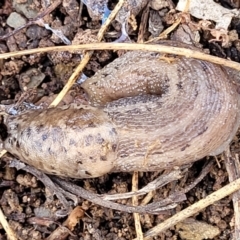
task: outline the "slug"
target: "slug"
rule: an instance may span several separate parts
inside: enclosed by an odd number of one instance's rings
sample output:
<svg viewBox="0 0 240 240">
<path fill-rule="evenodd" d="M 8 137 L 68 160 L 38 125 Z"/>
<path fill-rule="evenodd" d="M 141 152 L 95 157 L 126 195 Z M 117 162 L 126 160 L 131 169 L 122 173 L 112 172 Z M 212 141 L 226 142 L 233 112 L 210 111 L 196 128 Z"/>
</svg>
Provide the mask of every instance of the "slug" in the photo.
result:
<svg viewBox="0 0 240 240">
<path fill-rule="evenodd" d="M 240 103 L 240 96 L 237 86 L 231 78 L 227 70 L 217 65 L 204 61 L 182 57 L 176 57 L 172 62 L 166 62 L 159 53 L 137 51 L 139 52 L 128 52 L 111 63 L 84 82 L 82 86 L 88 95 L 90 104 L 78 106 L 72 105 L 50 109 L 29 111 L 17 116 L 7 116 L 4 120 L 4 126 L 7 130 L 7 135 L 2 138 L 2 147 L 24 162 L 41 170 L 45 173 L 74 178 L 89 178 L 98 177 L 111 172 L 152 171 L 172 168 L 196 161 L 208 155 L 215 155 L 221 153 L 227 146 L 235 135 L 239 125 L 240 115 L 239 111 Z"/>
</svg>

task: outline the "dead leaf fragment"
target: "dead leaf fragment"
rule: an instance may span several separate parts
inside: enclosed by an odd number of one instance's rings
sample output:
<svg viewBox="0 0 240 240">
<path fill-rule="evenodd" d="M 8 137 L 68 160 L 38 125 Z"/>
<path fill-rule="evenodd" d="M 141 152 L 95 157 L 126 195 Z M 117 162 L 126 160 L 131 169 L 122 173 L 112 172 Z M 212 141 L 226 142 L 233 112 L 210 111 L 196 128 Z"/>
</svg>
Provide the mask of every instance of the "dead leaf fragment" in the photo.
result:
<svg viewBox="0 0 240 240">
<path fill-rule="evenodd" d="M 177 224 L 176 227 L 176 228 L 179 233 L 181 237 L 181 239 L 191 240 L 195 240 L 212 239 L 218 235 L 220 234 L 220 232 L 219 228 L 216 227 L 211 225 L 204 222 L 198 221 L 192 218 L 189 218 L 184 221 Z"/>
<path fill-rule="evenodd" d="M 70 214 L 67 219 L 64 223 L 64 226 L 68 227 L 72 232 L 74 228 L 79 221 L 84 215 L 84 213 L 83 209 L 79 206 L 77 206 Z"/>
<path fill-rule="evenodd" d="M 189 11 L 191 15 L 197 18 L 205 20 L 210 20 L 216 22 L 216 29 L 225 29 L 227 30 L 230 24 L 233 17 L 238 17 L 239 19 L 240 14 L 239 10 L 236 9 L 230 10 L 221 6 L 221 5 L 217 3 L 212 0 L 191 0 L 189 4 Z M 180 0 L 176 8 L 179 11 L 184 11 L 186 5 L 188 1 L 189 0 Z"/>
</svg>

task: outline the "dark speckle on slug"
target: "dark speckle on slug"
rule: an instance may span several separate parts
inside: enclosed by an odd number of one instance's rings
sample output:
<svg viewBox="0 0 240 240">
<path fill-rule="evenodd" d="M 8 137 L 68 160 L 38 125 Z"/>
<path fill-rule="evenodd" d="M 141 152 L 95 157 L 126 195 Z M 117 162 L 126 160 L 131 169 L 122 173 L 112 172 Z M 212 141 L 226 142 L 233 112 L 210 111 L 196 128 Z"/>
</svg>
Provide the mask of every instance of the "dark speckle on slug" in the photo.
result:
<svg viewBox="0 0 240 240">
<path fill-rule="evenodd" d="M 44 125 L 42 124 L 38 125 L 35 127 L 36 134 L 37 133 L 41 133 L 41 131 Z"/>
<path fill-rule="evenodd" d="M 100 144 L 104 143 L 104 139 L 102 138 L 100 133 L 98 133 L 96 137 L 96 143 Z"/>
<path fill-rule="evenodd" d="M 19 148 L 20 148 L 20 146 L 19 141 L 16 141 L 16 147 Z"/>
<path fill-rule="evenodd" d="M 9 116 L 4 119 L 3 125 L 6 129 L 5 139 L 1 133 L 4 148 L 24 162 L 33 166 L 47 173 L 72 178 L 83 178 L 98 177 L 108 173 L 124 171 L 156 171 L 171 168 L 193 162 L 206 156 L 218 154 L 224 151 L 234 136 L 239 126 L 240 118 L 240 98 L 239 89 L 222 67 L 211 63 L 189 58 L 177 57 L 170 63 L 162 59 L 159 53 L 143 52 L 137 51 L 126 53 L 108 65 L 82 84 L 83 88 L 89 97 L 90 106 L 80 106 L 73 105 L 50 109 L 29 111 L 18 116 Z M 180 44 L 168 41 L 164 44 L 175 46 Z M 191 50 L 196 48 L 187 45 Z M 185 47 L 184 43 L 179 46 Z"/>
<path fill-rule="evenodd" d="M 117 146 L 118 145 L 114 144 L 112 146 L 112 151 L 115 152 L 117 148 Z"/>
<path fill-rule="evenodd" d="M 240 86 L 238 86 L 237 89 L 237 93 L 240 94 Z"/>
<path fill-rule="evenodd" d="M 48 136 L 47 134 L 43 134 L 42 137 L 43 142 L 44 141 L 47 140 Z"/>
<path fill-rule="evenodd" d="M 69 144 L 70 145 L 76 145 L 76 141 L 75 140 L 71 138 Z"/>
<path fill-rule="evenodd" d="M 180 80 L 180 82 L 176 84 L 179 90 L 180 90 L 184 87 L 182 87 L 182 82 Z"/>
<path fill-rule="evenodd" d="M 191 146 L 188 144 L 180 149 L 182 150 L 180 151 L 185 151 L 186 148 Z"/>
<path fill-rule="evenodd" d="M 93 143 L 93 139 L 94 139 L 92 135 L 91 134 L 84 137 L 85 141 L 85 146 L 89 146 Z"/>
<path fill-rule="evenodd" d="M 104 156 L 100 156 L 100 160 L 105 161 L 107 161 L 107 158 Z"/>
<path fill-rule="evenodd" d="M 26 130 L 27 136 L 30 137 L 31 135 L 31 128 L 29 126 Z"/>
<path fill-rule="evenodd" d="M 11 146 L 12 144 L 13 143 L 11 138 L 8 138 L 8 142 Z"/>
<path fill-rule="evenodd" d="M 88 127 L 93 128 L 95 128 L 97 126 L 92 122 L 88 124 Z"/>
</svg>

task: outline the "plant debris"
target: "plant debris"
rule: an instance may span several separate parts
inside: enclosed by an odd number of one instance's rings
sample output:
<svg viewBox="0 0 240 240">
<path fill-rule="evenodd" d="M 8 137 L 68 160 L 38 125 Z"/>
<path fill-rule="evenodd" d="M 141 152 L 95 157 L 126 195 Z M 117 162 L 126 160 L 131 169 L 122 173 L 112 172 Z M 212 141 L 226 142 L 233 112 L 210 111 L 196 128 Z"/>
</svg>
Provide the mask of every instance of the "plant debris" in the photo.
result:
<svg viewBox="0 0 240 240">
<path fill-rule="evenodd" d="M 234 180 L 231 176 L 238 176 L 230 166 L 231 161 L 238 161 L 240 147 L 238 133 L 230 148 L 231 154 L 210 158 L 213 163 L 208 169 L 205 164 L 209 159 L 200 160 L 187 168 L 180 177 L 158 189 L 148 185 L 164 173 L 160 172 L 139 173 L 138 182 L 138 190 L 132 191 L 132 176 L 128 173 L 113 173 L 96 179 L 78 180 L 73 183 L 68 180 L 51 179 L 51 183 L 40 174 L 35 175 L 28 172 L 29 169 L 21 165 L 9 168 L 9 163 L 15 161 L 13 156 L 6 154 L 1 158 L 0 165 L 1 186 L 0 195 L 0 207 L 12 231 L 6 233 L 4 222 L 0 228 L 0 239 L 11 239 L 49 239 L 134 239 L 142 231 L 143 235 L 170 217 L 195 203 Z M 169 38 L 188 43 L 201 47 L 203 51 L 212 55 L 240 62 L 240 33 L 239 6 L 232 1 L 194 0 L 181 0 L 177 1 L 165 0 L 138 1 L 126 0 L 124 5 L 102 34 L 102 42 L 129 41 L 133 43 L 148 41 L 157 38 Z M 0 4 L 0 53 L 13 52 L 36 48 L 96 42 L 100 39 L 98 33 L 116 7 L 116 1 L 103 1 L 85 0 L 81 2 L 74 0 L 52 0 L 46 1 L 24 0 L 2 0 Z M 125 52 L 100 50 L 92 52 L 87 51 L 38 53 L 10 58 L 0 59 L 0 97 L 1 109 L 10 109 L 14 112 L 27 108 L 32 104 L 47 107 L 64 87 L 79 64 L 87 55 L 90 59 L 83 71 L 83 75 L 77 74 L 79 81 L 92 76 L 100 69 Z M 155 239 L 238 239 L 236 233 L 239 228 L 236 212 L 238 201 L 237 192 L 234 196 L 234 208 L 231 196 L 224 198 L 176 225 L 156 234 Z M 59 104 L 86 103 L 86 96 L 77 81 Z M 145 211 L 164 201 L 173 204 L 175 208 L 167 208 L 155 214 Z M 135 230 L 132 208 L 139 210 L 138 221 L 142 230 Z M 137 201 L 139 205 L 132 206 L 131 197 L 146 190 L 149 186 L 147 195 L 138 194 Z M 81 197 L 75 192 L 85 190 L 93 194 L 87 200 Z M 52 183 L 56 184 L 55 192 L 49 189 Z M 58 190 L 66 183 L 65 190 Z M 67 189 L 74 189 L 66 195 Z M 63 217 L 70 213 L 66 221 Z M 67 213 L 63 211 L 70 205 Z M 104 204 L 98 205 L 97 200 Z M 107 208 L 113 206 L 121 208 Z M 166 55 L 166 59 L 172 59 Z"/>
</svg>

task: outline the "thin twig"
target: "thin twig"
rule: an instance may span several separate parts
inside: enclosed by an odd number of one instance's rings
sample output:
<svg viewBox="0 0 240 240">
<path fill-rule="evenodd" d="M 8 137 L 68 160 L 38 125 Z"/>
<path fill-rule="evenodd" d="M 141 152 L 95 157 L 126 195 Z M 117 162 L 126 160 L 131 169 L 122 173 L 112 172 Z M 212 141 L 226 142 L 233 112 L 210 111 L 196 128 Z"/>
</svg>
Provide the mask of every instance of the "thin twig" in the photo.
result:
<svg viewBox="0 0 240 240">
<path fill-rule="evenodd" d="M 160 40 L 165 39 L 167 38 L 168 34 L 169 34 L 180 24 L 182 20 L 181 19 L 177 19 L 176 22 L 174 22 L 171 26 L 161 33 L 159 37 L 154 38 L 144 42 L 145 44 Z"/>
<path fill-rule="evenodd" d="M 2 226 L 6 232 L 7 235 L 10 240 L 16 240 L 18 239 L 15 233 L 11 228 L 8 223 L 3 213 L 1 207 L 0 210 L 0 222 Z"/>
<path fill-rule="evenodd" d="M 2 150 L 1 150 L 0 154 L 0 158 L 8 152 L 4 149 Z"/>
<path fill-rule="evenodd" d="M 209 195 L 203 199 L 197 202 L 183 210 L 154 227 L 148 231 L 144 234 L 144 240 L 149 240 L 154 236 L 155 236 L 164 231 L 172 227 L 179 222 L 180 222 L 193 215 L 201 211 L 205 208 L 214 203 L 228 196 L 236 191 L 240 190 L 240 179 L 237 179 L 218 190 Z"/>
<path fill-rule="evenodd" d="M 107 19 L 101 27 L 98 33 L 98 40 L 101 41 L 107 28 L 114 19 L 117 14 L 123 5 L 126 0 L 120 0 L 115 7 L 111 12 L 111 13 L 108 17 Z"/>
<path fill-rule="evenodd" d="M 158 206 L 164 206 L 175 203 L 184 201 L 185 199 L 186 201 L 186 196 L 185 194 L 196 186 L 210 171 L 212 167 L 214 162 L 212 161 L 211 161 L 204 167 L 200 174 L 194 181 L 194 182 L 185 188 L 175 192 L 169 195 L 168 197 L 157 202 L 154 202 L 147 205 L 145 206 L 149 206 L 145 209 L 157 209 Z"/>
<path fill-rule="evenodd" d="M 131 213 L 137 212 L 139 213 L 143 213 L 158 214 L 159 212 L 174 208 L 178 205 L 172 202 L 174 201 L 172 201 L 168 202 L 164 205 L 159 202 L 159 205 L 157 202 L 152 208 L 151 204 L 149 204 L 145 206 L 133 206 L 123 205 L 113 202 L 105 200 L 102 199 L 99 195 L 86 190 L 83 188 L 67 181 L 59 178 L 55 176 L 51 176 L 52 180 L 65 190 L 70 192 L 95 204 L 108 208 L 114 209 L 120 211 Z"/>
<path fill-rule="evenodd" d="M 49 47 L 33 49 L 19 51 L 7 53 L 0 54 L 0 59 L 5 59 L 7 58 L 33 54 L 40 52 L 61 51 L 66 51 L 89 50 L 135 50 L 148 51 L 164 53 L 173 54 L 202 60 L 232 68 L 240 71 L 240 64 L 236 62 L 230 60 L 224 59 L 206 54 L 200 51 L 189 49 L 163 45 L 165 44 L 157 44 L 153 45 L 147 44 L 120 43 L 119 43 L 92 43 L 88 44 L 76 45 L 61 46 Z"/>
<path fill-rule="evenodd" d="M 235 156 L 237 157 L 233 157 L 231 153 L 229 148 L 225 151 L 224 155 L 225 159 L 225 163 L 229 178 L 230 183 L 231 182 L 235 180 L 240 178 L 240 165 L 238 157 L 238 155 Z M 239 238 L 240 240 L 240 191 L 236 191 L 233 195 L 232 198 L 234 210 L 235 226 L 234 224 L 235 230 L 235 234 L 234 239 L 238 240 Z"/>
<path fill-rule="evenodd" d="M 136 233 L 137 237 L 138 240 L 143 240 L 143 234 L 140 220 L 140 216 L 139 213 L 133 213 L 134 220 Z M 134 172 L 132 178 L 132 191 L 137 191 L 138 189 L 138 172 Z M 138 206 L 138 198 L 137 196 L 133 196 L 132 198 L 132 202 L 133 206 Z"/>
<path fill-rule="evenodd" d="M 200 182 L 201 182 L 206 175 L 210 172 L 214 164 L 214 161 L 210 161 L 209 163 L 205 164 L 205 165 L 202 170 L 200 174 L 192 183 L 182 190 L 179 192 L 185 193 L 189 192 L 192 189 Z"/>
<path fill-rule="evenodd" d="M 154 196 L 156 192 L 157 191 L 153 190 L 149 192 L 142 200 L 140 205 L 143 206 L 147 205 L 152 199 Z"/>
<path fill-rule="evenodd" d="M 154 180 L 146 185 L 146 186 L 139 190 L 126 193 L 116 194 L 110 194 L 112 195 L 107 194 L 102 195 L 103 200 L 113 200 L 130 198 L 134 196 L 138 196 L 143 195 L 150 192 L 160 188 L 173 181 L 175 181 L 183 177 L 183 173 L 184 172 L 179 169 L 175 169 L 177 170 L 173 170 L 167 173 L 164 173 L 162 174 Z"/>
</svg>

